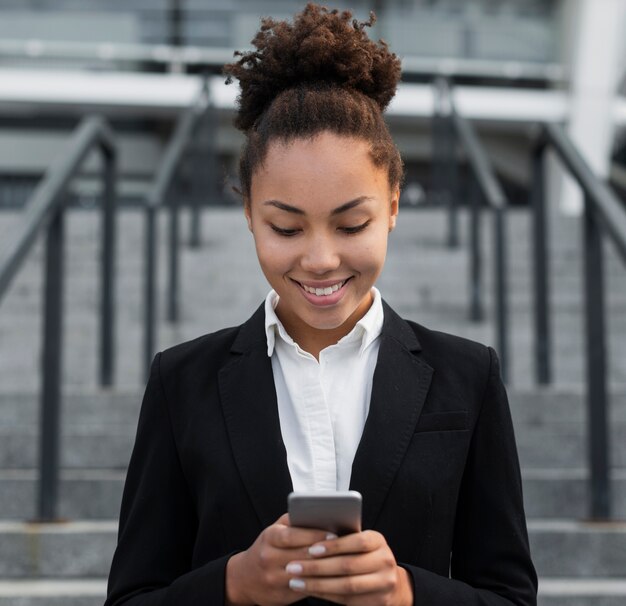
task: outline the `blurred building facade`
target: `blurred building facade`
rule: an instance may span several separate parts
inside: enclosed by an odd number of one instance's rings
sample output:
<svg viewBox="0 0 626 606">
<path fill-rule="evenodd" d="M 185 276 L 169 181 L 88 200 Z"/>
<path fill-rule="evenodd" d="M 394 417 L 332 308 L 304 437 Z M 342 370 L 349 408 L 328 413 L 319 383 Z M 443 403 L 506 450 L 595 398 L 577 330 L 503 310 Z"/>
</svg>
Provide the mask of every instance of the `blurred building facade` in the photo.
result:
<svg viewBox="0 0 626 606">
<path fill-rule="evenodd" d="M 544 62 L 558 61 L 562 55 L 562 45 L 567 29 L 571 0 L 353 0 L 348 3 L 331 3 L 340 8 L 349 8 L 365 18 L 369 10 L 375 10 L 380 19 L 379 33 L 401 54 L 425 57 L 459 57 L 476 59 L 517 60 Z M 181 0 L 177 2 L 166 0 L 131 0 L 124 2 L 105 0 L 3 0 L 0 4 L 3 14 L 0 32 L 4 38 L 19 37 L 83 41 L 101 40 L 142 42 L 149 44 L 163 44 L 171 41 L 171 14 L 178 9 L 181 16 L 180 41 L 184 44 L 213 47 L 236 48 L 248 43 L 257 26 L 259 16 L 266 14 L 281 18 L 290 16 L 302 6 L 303 2 L 291 0 Z M 92 16 L 96 13 L 107 17 L 95 26 Z M 89 27 L 76 27 L 77 23 L 90 23 Z"/>
<path fill-rule="evenodd" d="M 336 5 L 353 10 L 358 18 L 365 20 L 372 9 L 379 16 L 374 35 L 386 40 L 403 61 L 405 80 L 429 84 L 435 76 L 444 74 L 458 84 L 480 87 L 563 91 L 568 97 L 566 120 L 575 141 L 584 144 L 586 155 L 598 172 L 624 179 L 624 170 L 611 159 L 624 156 L 622 132 L 626 116 L 616 118 L 613 105 L 624 88 L 626 1 L 622 0 L 354 0 Z M 287 19 L 304 6 L 301 0 L 93 0 L 0 0 L 0 67 L 85 69 L 92 71 L 203 71 L 208 65 L 153 64 L 107 59 L 106 51 L 90 54 L 84 45 L 109 42 L 111 48 L 151 47 L 157 55 L 158 49 L 170 45 L 214 50 L 227 62 L 234 49 L 247 48 L 263 14 Z M 523 203 L 528 186 L 528 172 L 522 159 L 527 155 L 529 127 L 524 120 L 484 120 L 482 125 L 488 146 L 496 152 L 496 161 L 514 202 Z M 52 155 L 21 146 L 16 157 L 14 124 L 0 141 L 0 205 L 15 205 L 22 201 Z M 408 191 L 414 201 L 416 188 L 428 188 L 427 166 L 432 153 L 428 120 L 405 121 L 389 119 L 408 166 Z M 127 196 L 142 195 L 141 174 L 149 174 L 161 149 L 163 128 L 136 120 L 133 128 L 143 130 L 144 160 L 137 164 L 137 154 L 125 153 L 124 171 Z M 241 139 L 231 126 L 232 112 L 223 112 L 216 139 L 225 174 L 236 178 L 236 159 Z M 561 207 L 574 212 L 581 207 L 575 189 L 561 186 L 561 176 L 555 168 L 553 184 L 556 193 L 563 189 Z M 54 136 L 47 129 L 39 143 L 31 124 L 28 137 L 37 150 L 55 149 Z"/>
</svg>

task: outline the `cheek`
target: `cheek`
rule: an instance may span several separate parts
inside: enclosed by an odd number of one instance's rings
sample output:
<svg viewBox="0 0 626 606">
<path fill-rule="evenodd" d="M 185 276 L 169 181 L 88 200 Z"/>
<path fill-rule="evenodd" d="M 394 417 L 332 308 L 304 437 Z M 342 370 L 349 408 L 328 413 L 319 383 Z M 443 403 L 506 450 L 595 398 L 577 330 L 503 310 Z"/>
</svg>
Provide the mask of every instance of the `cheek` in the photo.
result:
<svg viewBox="0 0 626 606">
<path fill-rule="evenodd" d="M 362 272 L 379 272 L 385 260 L 387 248 L 387 231 L 379 229 L 369 234 L 367 238 L 363 238 L 359 243 L 351 248 L 348 254 L 354 265 L 360 267 Z"/>
<path fill-rule="evenodd" d="M 290 267 L 293 254 L 289 246 L 284 245 L 272 238 L 255 238 L 256 251 L 259 262 L 265 272 L 278 273 L 283 273 Z"/>
</svg>

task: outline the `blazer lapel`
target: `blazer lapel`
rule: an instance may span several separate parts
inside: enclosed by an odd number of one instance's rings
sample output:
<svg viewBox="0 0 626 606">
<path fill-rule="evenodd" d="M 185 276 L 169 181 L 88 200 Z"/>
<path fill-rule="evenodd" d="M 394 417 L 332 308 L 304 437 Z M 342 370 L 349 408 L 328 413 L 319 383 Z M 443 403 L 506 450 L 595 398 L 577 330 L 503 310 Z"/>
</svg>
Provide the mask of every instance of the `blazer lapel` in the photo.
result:
<svg viewBox="0 0 626 606">
<path fill-rule="evenodd" d="M 287 464 L 286 452 L 281 433 L 271 361 L 267 354 L 267 346 L 264 328 L 264 310 L 262 305 L 253 316 L 242 327 L 231 349 L 232 360 L 220 370 L 218 379 L 222 406 L 235 461 L 262 526 L 266 527 L 287 511 L 287 495 L 293 488 Z"/>
<path fill-rule="evenodd" d="M 363 529 L 374 527 L 380 511 L 410 442 L 430 385 L 433 369 L 416 354 L 421 348 L 413 330 L 384 302 L 384 321 L 378 358 L 374 374 L 370 407 L 363 434 L 353 462 L 350 488 L 363 494 Z"/>
</svg>

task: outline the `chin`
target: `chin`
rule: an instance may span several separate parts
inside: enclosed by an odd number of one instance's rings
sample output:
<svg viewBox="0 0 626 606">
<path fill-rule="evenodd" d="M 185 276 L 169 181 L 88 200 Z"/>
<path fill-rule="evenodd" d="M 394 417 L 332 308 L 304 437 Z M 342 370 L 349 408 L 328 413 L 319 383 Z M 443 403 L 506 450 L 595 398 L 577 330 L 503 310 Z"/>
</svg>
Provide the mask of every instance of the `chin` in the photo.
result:
<svg viewBox="0 0 626 606">
<path fill-rule="evenodd" d="M 303 318 L 306 323 L 313 328 L 319 330 L 334 330 L 339 328 L 347 322 L 351 314 L 343 314 L 339 315 L 330 313 L 328 317 L 322 318 L 316 315 L 315 317 Z"/>
</svg>

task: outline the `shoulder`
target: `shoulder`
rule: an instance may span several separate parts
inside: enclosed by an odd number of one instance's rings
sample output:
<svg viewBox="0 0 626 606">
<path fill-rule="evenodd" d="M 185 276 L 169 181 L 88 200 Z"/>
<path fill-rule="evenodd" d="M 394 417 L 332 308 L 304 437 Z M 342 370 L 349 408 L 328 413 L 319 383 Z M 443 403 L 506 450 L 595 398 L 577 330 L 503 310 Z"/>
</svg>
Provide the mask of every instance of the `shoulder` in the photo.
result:
<svg viewBox="0 0 626 606">
<path fill-rule="evenodd" d="M 505 402 L 506 396 L 500 373 L 499 361 L 496 353 L 492 347 L 476 341 L 442 331 L 431 329 L 410 320 L 404 320 L 419 341 L 421 349 L 415 354 L 432 369 L 432 377 L 429 392 L 432 397 L 432 402 L 436 402 L 450 410 L 468 410 L 473 415 L 478 415 L 488 397 L 490 401 Z"/>
<path fill-rule="evenodd" d="M 479 342 L 449 333 L 431 329 L 414 321 L 403 318 L 383 299 L 384 321 L 381 336 L 393 339 L 414 353 L 417 358 L 431 366 L 435 370 L 443 369 L 470 370 L 489 369 L 496 357 L 493 349 Z"/>
<path fill-rule="evenodd" d="M 226 359 L 241 327 L 237 326 L 225 328 L 215 332 L 203 335 L 193 339 L 165 349 L 158 354 L 157 353 L 160 375 L 168 375 L 185 371 L 190 372 L 204 372 L 213 367 L 220 366 Z"/>
<path fill-rule="evenodd" d="M 439 379 L 459 385 L 474 385 L 479 389 L 487 384 L 489 377 L 495 373 L 499 374 L 499 365 L 496 352 L 490 346 L 464 337 L 438 330 L 434 330 L 411 320 L 403 320 L 415 335 L 421 347 L 420 356 L 435 372 Z"/>
<path fill-rule="evenodd" d="M 490 363 L 490 347 L 477 341 L 442 331 L 434 330 L 416 322 L 409 320 L 404 320 L 409 326 L 415 334 L 423 349 L 425 357 L 435 358 L 460 359 L 480 364 Z"/>
<path fill-rule="evenodd" d="M 264 327 L 264 309 L 262 304 L 251 317 L 244 323 L 238 326 L 230 327 L 184 342 L 164 350 L 156 356 L 153 365 L 153 372 L 158 372 L 161 380 L 166 380 L 170 385 L 174 383 L 181 384 L 191 387 L 205 381 L 212 381 L 222 367 L 229 363 L 234 357 L 238 357 L 241 352 L 252 347 L 266 347 Z"/>
<path fill-rule="evenodd" d="M 262 303 L 247 321 L 242 324 L 219 330 L 166 349 L 157 355 L 161 373 L 178 372 L 185 369 L 199 370 L 205 373 L 212 368 L 217 369 L 228 361 L 232 353 L 245 351 L 251 348 L 266 347 L 265 326 L 265 313 L 264 306 Z"/>
</svg>

